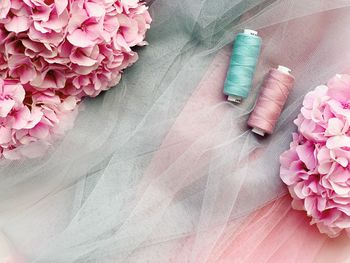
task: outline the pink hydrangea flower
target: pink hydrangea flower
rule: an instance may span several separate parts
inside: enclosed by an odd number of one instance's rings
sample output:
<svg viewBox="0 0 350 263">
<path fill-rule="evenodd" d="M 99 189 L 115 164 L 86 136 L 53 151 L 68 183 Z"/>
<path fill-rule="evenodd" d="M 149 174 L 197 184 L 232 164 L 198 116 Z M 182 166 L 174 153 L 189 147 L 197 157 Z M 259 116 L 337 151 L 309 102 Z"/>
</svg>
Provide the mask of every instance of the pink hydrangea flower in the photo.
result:
<svg viewBox="0 0 350 263">
<path fill-rule="evenodd" d="M 350 154 L 350 75 L 336 75 L 326 85 L 320 86 L 306 95 L 301 112 L 295 122 L 298 127 L 298 133 L 294 134 L 290 149 L 281 155 L 281 179 L 286 183 L 293 198 L 292 206 L 296 209 L 305 210 L 312 219 L 311 223 L 316 224 L 321 232 L 333 237 L 338 236 L 344 229 L 350 236 L 350 172 L 349 168 Z"/>
<path fill-rule="evenodd" d="M 0 19 L 2 19 L 6 18 L 9 11 L 11 7 L 11 1 L 9 0 L 4 0 L 1 2 L 0 11 Z"/>
<path fill-rule="evenodd" d="M 147 44 L 144 40 L 146 32 L 149 28 L 152 20 L 145 5 L 137 0 L 62 0 L 58 1 L 30 0 L 4 0 L 0 8 L 0 50 L 5 50 L 0 55 L 0 74 L 2 78 L 20 79 L 21 84 L 30 84 L 34 89 L 42 90 L 50 88 L 59 90 L 63 94 L 76 96 L 80 98 L 87 96 L 97 96 L 100 92 L 108 89 L 117 84 L 124 69 L 134 63 L 139 56 L 131 49 L 135 46 L 141 46 Z M 91 85 L 99 78 L 103 79 L 95 85 Z"/>
<path fill-rule="evenodd" d="M 46 90 L 42 92 L 37 91 L 29 86 L 24 87 L 22 84 L 13 80 L 5 80 L 0 79 L 0 158 L 17 159 L 24 157 L 34 158 L 42 155 L 50 144 L 57 138 L 63 135 L 65 131 L 71 128 L 77 113 L 77 107 L 78 100 L 73 96 L 59 96 L 52 90 Z"/>
<path fill-rule="evenodd" d="M 139 55 L 132 49 L 136 46 L 142 46 L 147 44 L 144 39 L 152 20 L 144 3 L 137 0 L 2 0 L 0 8 L 0 158 L 17 159 L 24 157 L 36 157 L 42 155 L 50 144 L 72 126 L 77 112 L 77 106 L 83 98 L 88 96 L 93 97 L 117 84 L 120 80 L 123 70 L 137 61 Z"/>
</svg>

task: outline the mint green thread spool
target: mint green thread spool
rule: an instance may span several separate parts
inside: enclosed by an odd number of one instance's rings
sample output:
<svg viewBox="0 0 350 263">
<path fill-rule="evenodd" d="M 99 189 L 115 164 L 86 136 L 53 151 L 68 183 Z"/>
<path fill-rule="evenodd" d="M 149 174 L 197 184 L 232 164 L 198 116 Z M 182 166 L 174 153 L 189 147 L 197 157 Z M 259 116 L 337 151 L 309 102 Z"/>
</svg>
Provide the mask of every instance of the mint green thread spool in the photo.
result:
<svg viewBox="0 0 350 263">
<path fill-rule="evenodd" d="M 235 40 L 229 68 L 226 78 L 224 86 L 224 94 L 228 95 L 228 100 L 236 103 L 240 103 L 244 99 L 248 97 L 251 87 L 254 75 L 260 52 L 262 39 L 258 36 L 256 31 L 245 29 L 243 33 L 237 34 Z"/>
</svg>

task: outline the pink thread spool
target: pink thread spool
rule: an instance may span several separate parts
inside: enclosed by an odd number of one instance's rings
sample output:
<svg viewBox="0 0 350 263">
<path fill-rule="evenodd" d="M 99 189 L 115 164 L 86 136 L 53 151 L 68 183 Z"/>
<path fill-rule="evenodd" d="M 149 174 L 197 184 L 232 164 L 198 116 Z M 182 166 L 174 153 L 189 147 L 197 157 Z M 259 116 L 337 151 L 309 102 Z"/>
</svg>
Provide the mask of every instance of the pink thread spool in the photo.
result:
<svg viewBox="0 0 350 263">
<path fill-rule="evenodd" d="M 294 81 L 294 77 L 290 74 L 291 70 L 289 68 L 279 65 L 277 69 L 271 69 L 265 79 L 262 86 L 262 90 L 254 109 L 250 116 L 247 124 L 251 127 L 253 132 L 263 137 L 266 134 L 272 134 L 274 130 L 276 124 L 286 102 L 289 94 L 293 87 Z"/>
</svg>

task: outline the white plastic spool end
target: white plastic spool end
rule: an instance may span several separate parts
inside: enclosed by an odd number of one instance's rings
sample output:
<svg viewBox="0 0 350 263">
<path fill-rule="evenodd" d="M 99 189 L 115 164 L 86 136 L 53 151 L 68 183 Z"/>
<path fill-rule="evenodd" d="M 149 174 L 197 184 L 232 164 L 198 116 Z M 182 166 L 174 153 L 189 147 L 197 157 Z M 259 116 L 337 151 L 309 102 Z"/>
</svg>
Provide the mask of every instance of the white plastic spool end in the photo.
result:
<svg viewBox="0 0 350 263">
<path fill-rule="evenodd" d="M 259 128 L 255 127 L 252 129 L 252 133 L 253 131 L 254 133 L 263 137 L 265 136 L 265 131 Z"/>
<path fill-rule="evenodd" d="M 242 102 L 242 97 L 237 96 L 233 95 L 229 95 L 227 98 L 227 100 L 231 102 L 238 103 L 238 104 Z"/>
<path fill-rule="evenodd" d="M 257 36 L 258 34 L 258 32 L 254 30 L 248 29 L 244 29 L 243 33 L 248 35 Z"/>
<path fill-rule="evenodd" d="M 284 73 L 289 74 L 291 73 L 291 69 L 288 68 L 284 66 L 280 65 L 278 65 L 277 70 Z"/>
</svg>

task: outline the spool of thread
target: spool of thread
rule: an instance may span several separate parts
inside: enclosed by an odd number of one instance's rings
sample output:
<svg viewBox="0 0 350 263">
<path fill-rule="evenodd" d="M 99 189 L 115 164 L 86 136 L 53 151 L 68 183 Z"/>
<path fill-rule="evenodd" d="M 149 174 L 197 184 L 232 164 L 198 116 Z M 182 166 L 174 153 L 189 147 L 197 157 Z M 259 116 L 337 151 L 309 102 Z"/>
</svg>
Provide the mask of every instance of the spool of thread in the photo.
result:
<svg viewBox="0 0 350 263">
<path fill-rule="evenodd" d="M 237 34 L 234 44 L 229 69 L 226 78 L 224 86 L 224 94 L 228 95 L 228 100 L 236 103 L 240 103 L 243 99 L 248 97 L 251 87 L 253 78 L 260 53 L 261 45 L 262 40 L 261 39 L 256 31 L 248 29 L 245 29 L 243 33 Z"/>
<path fill-rule="evenodd" d="M 294 77 L 290 74 L 291 70 L 289 68 L 279 65 L 277 69 L 271 69 L 265 79 L 263 83 L 261 93 L 256 104 L 254 109 L 250 116 L 248 121 L 248 125 L 253 128 L 252 131 L 258 135 L 263 136 L 266 134 L 272 134 L 274 130 L 276 124 L 286 102 L 289 94 L 293 87 L 294 81 Z"/>
</svg>

